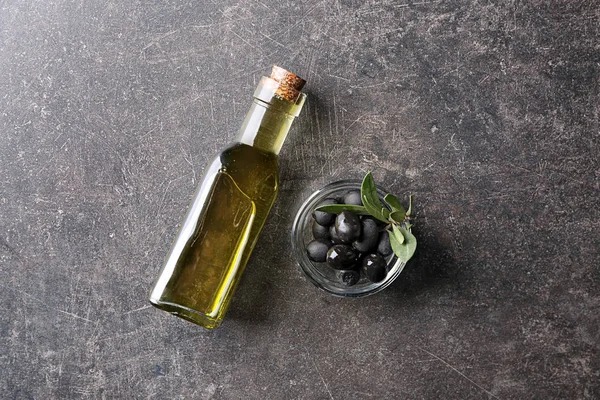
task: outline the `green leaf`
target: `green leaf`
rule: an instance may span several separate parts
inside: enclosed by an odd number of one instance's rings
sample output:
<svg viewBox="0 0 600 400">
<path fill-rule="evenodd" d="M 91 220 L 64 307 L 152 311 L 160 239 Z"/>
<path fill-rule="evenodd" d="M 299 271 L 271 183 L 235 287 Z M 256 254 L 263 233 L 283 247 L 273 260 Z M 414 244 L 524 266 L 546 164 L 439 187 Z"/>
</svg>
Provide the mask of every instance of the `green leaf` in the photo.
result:
<svg viewBox="0 0 600 400">
<path fill-rule="evenodd" d="M 408 230 L 402 227 L 397 228 L 401 232 L 404 237 L 404 243 L 399 243 L 396 235 L 389 235 L 391 247 L 395 254 L 401 261 L 408 262 L 413 256 L 417 246 L 417 241 L 414 235 Z"/>
<path fill-rule="evenodd" d="M 362 199 L 364 206 L 369 213 L 370 215 L 379 220 L 386 223 L 389 221 L 383 216 L 381 210 L 371 203 L 369 199 L 365 196 L 366 197 L 362 197 Z"/>
<path fill-rule="evenodd" d="M 329 213 L 338 214 L 344 211 L 351 211 L 359 215 L 369 215 L 369 213 L 365 207 L 357 205 L 341 204 L 331 204 L 325 205 L 315 208 L 317 209 L 315 210 Z"/>
<path fill-rule="evenodd" d="M 384 207 L 382 203 L 381 203 L 373 177 L 370 171 L 365 176 L 362 183 L 361 188 L 361 196 L 366 197 L 371 204 L 377 207 L 378 210 Z"/>
<path fill-rule="evenodd" d="M 386 220 L 389 220 L 390 216 L 390 211 L 388 209 L 384 208 L 382 208 L 381 212 L 383 216 Z"/>
<path fill-rule="evenodd" d="M 406 213 L 404 208 L 398 199 L 398 198 L 393 195 L 388 193 L 384 198 L 384 200 L 392 209 L 392 211 L 400 211 L 405 215 Z M 404 218 L 403 216 L 402 219 Z"/>
<path fill-rule="evenodd" d="M 399 244 L 403 244 L 405 240 L 405 238 L 403 234 L 398 227 L 399 226 L 393 225 L 392 226 L 392 232 L 389 234 L 392 234 L 398 242 Z"/>
<path fill-rule="evenodd" d="M 413 196 L 412 193 L 409 197 L 409 207 L 407 212 L 406 213 L 407 216 L 412 216 L 412 202 Z"/>
<path fill-rule="evenodd" d="M 400 259 L 402 259 L 400 255 L 404 252 L 402 243 L 399 243 L 397 238 L 396 237 L 393 233 L 388 231 L 388 235 L 390 242 L 391 247 L 395 255 Z"/>
<path fill-rule="evenodd" d="M 361 188 L 361 198 L 365 207 L 369 212 L 372 216 L 384 222 L 387 222 L 387 220 L 380 210 L 384 207 L 380 200 L 378 195 L 376 186 L 373 178 L 371 172 L 368 172 L 365 176 L 362 183 Z"/>
<path fill-rule="evenodd" d="M 403 222 L 405 218 L 405 213 L 402 211 L 398 210 L 396 211 L 395 211 L 390 214 L 390 218 L 394 221 L 398 223 L 399 223 Z"/>
</svg>

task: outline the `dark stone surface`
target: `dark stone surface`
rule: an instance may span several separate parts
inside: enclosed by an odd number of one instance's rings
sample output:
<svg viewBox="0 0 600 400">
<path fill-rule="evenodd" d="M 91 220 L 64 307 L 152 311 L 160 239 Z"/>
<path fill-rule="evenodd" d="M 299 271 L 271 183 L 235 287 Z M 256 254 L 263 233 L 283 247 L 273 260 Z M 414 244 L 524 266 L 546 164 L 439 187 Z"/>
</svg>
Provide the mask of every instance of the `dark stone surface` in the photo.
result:
<svg viewBox="0 0 600 400">
<path fill-rule="evenodd" d="M 32 1 L 0 0 L 0 392 L 3 398 L 377 399 L 388 398 L 432 399 L 600 399 L 600 256 L 599 7 L 596 1 L 459 1 L 415 2 L 333 0 L 300 2 L 256 1 Z M 310 97 L 281 154 L 282 191 L 223 326 L 210 332 L 149 307 L 147 294 L 208 159 L 232 139 L 243 118 L 256 82 L 276 62 L 306 77 Z M 391 288 L 363 300 L 334 299 L 318 291 L 300 275 L 289 253 L 288 234 L 296 208 L 311 191 L 331 180 L 360 177 L 371 169 L 377 181 L 394 192 L 417 196 L 419 255 Z"/>
</svg>

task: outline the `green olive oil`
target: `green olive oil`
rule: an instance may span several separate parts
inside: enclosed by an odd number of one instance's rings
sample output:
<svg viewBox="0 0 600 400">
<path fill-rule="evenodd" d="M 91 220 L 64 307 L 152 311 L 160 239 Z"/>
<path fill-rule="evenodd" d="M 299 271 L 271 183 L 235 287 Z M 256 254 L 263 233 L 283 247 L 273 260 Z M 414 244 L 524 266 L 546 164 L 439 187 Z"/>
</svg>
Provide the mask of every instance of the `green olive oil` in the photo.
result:
<svg viewBox="0 0 600 400">
<path fill-rule="evenodd" d="M 293 74 L 275 66 L 270 77 L 263 77 L 255 91 L 254 100 L 235 142 L 216 156 L 207 168 L 179 232 L 166 258 L 162 269 L 151 291 L 150 301 L 154 306 L 207 328 L 216 328 L 222 321 L 239 280 L 277 195 L 279 182 L 278 173 L 278 154 L 294 119 L 299 113 L 306 97 L 300 90 L 305 82 Z"/>
</svg>

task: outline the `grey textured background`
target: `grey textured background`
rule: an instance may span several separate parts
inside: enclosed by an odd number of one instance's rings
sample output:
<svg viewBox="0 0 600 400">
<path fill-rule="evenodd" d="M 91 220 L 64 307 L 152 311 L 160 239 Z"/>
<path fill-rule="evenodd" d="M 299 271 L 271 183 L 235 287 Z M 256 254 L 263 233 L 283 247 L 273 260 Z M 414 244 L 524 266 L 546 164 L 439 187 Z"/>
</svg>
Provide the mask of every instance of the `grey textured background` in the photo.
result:
<svg viewBox="0 0 600 400">
<path fill-rule="evenodd" d="M 181 2 L 173 0 L 132 1 L 0 0 L 0 397 L 10 399 L 91 398 L 290 399 L 600 399 L 600 263 L 599 4 L 595 1 L 457 1 L 257 0 Z M 256 82 L 275 62 L 308 79 L 308 101 L 281 153 L 282 190 L 223 326 L 212 332 L 149 307 L 146 297 L 208 159 L 233 138 L 247 110 Z M 415 193 L 418 215 L 419 254 L 398 281 L 383 293 L 361 300 L 339 300 L 321 293 L 302 277 L 289 253 L 288 234 L 296 208 L 311 191 L 334 179 L 361 178 L 368 169 L 382 185 L 399 194 Z"/>
</svg>

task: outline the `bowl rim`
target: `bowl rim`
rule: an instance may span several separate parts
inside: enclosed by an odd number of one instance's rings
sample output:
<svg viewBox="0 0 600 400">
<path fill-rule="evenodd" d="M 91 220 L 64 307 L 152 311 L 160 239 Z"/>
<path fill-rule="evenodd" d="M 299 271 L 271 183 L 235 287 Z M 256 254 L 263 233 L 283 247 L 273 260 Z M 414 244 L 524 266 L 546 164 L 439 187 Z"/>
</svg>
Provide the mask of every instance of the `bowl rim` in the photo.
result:
<svg viewBox="0 0 600 400">
<path fill-rule="evenodd" d="M 305 249 L 306 243 L 304 243 L 304 231 L 306 227 L 312 220 L 312 210 L 320 200 L 337 191 L 345 191 L 355 189 L 360 189 L 362 181 L 357 179 L 345 179 L 331 182 L 314 191 L 300 206 L 297 211 L 292 225 L 291 236 L 291 242 L 296 264 L 310 282 L 320 289 L 334 296 L 348 298 L 364 297 L 372 295 L 381 291 L 393 283 L 403 270 L 406 264 L 400 260 L 394 255 L 388 260 L 389 271 L 387 276 L 383 281 L 360 287 L 355 286 L 351 286 L 347 288 L 337 288 L 326 284 L 323 279 L 319 280 L 311 269 L 311 265 L 316 270 L 312 261 L 309 260 Z M 382 199 L 386 192 L 381 186 L 376 185 L 378 193 Z"/>
</svg>

